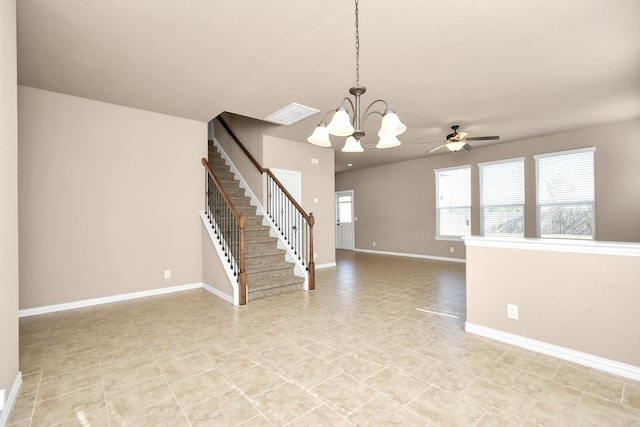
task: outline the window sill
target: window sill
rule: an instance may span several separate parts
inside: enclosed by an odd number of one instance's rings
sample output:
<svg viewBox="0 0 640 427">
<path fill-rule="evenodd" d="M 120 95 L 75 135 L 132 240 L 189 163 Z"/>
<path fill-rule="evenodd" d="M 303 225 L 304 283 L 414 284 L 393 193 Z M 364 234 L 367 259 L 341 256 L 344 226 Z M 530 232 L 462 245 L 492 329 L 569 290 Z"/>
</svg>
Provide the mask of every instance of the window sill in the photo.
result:
<svg viewBox="0 0 640 427">
<path fill-rule="evenodd" d="M 461 235 L 460 237 L 456 236 L 434 236 L 435 240 L 442 241 L 454 241 L 461 242 L 463 241 L 463 237 Z"/>
</svg>

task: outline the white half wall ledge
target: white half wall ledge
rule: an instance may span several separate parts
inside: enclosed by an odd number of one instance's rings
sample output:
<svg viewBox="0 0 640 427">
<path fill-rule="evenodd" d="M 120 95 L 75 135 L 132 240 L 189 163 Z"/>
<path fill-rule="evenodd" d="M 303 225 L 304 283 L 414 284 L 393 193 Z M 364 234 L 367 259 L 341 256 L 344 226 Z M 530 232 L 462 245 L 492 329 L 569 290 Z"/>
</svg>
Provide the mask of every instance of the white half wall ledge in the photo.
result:
<svg viewBox="0 0 640 427">
<path fill-rule="evenodd" d="M 204 288 L 203 283 L 194 283 L 192 284 L 180 285 L 176 286 L 160 288 L 144 291 L 116 295 L 98 298 L 89 299 L 71 302 L 32 308 L 23 309 L 19 310 L 18 315 L 19 318 L 62 311 L 99 305 L 141 298 L 178 292 L 195 289 Z"/>
<path fill-rule="evenodd" d="M 202 283 L 202 288 L 215 295 L 225 301 L 233 305 L 234 303 L 234 297 L 225 293 L 222 292 L 216 288 L 205 283 Z"/>
<path fill-rule="evenodd" d="M 328 268 L 336 267 L 336 262 L 330 262 L 332 263 L 318 264 L 315 267 L 316 270 Z"/>
<path fill-rule="evenodd" d="M 599 241 L 589 240 L 559 239 L 523 238 L 493 237 L 475 236 L 468 236 L 463 238 L 465 246 L 517 249 L 577 253 L 607 255 L 630 256 L 640 257 L 640 243 Z"/>
<path fill-rule="evenodd" d="M 431 260 L 441 261 L 462 263 L 466 263 L 465 259 L 445 257 L 425 255 L 421 254 L 403 253 L 396 252 L 382 251 L 363 249 L 355 248 L 353 252 L 359 252 L 376 254 L 405 257 L 426 259 Z"/>
<path fill-rule="evenodd" d="M 467 322 L 465 324 L 465 331 L 474 334 L 544 354 L 610 373 L 637 381 L 640 381 L 640 367 L 631 365 L 589 354 L 563 347 L 544 342 L 531 339 L 499 330 L 494 329 Z"/>
<path fill-rule="evenodd" d="M 22 384 L 22 375 L 20 371 L 17 374 L 16 378 L 7 398 L 6 402 L 4 402 L 4 407 L 2 411 L 0 411 L 0 426 L 4 427 L 8 421 L 10 413 L 14 406 L 17 399 L 20 388 Z"/>
</svg>

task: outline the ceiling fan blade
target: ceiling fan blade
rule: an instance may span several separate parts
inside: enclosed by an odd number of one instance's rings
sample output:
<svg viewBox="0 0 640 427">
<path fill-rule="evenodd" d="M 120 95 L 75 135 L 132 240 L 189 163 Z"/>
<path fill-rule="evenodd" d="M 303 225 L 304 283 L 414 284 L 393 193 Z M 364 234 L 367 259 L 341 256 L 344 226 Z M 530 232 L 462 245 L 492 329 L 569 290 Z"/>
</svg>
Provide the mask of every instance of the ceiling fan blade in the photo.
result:
<svg viewBox="0 0 640 427">
<path fill-rule="evenodd" d="M 420 145 L 425 144 L 429 144 L 440 143 L 443 141 L 439 140 L 437 141 L 427 141 L 419 142 L 418 144 Z"/>
<path fill-rule="evenodd" d="M 481 140 L 498 140 L 499 138 L 499 136 L 484 136 L 482 137 L 472 137 L 466 138 L 467 141 L 471 141 L 476 140 L 480 141 Z"/>
<path fill-rule="evenodd" d="M 461 148 L 467 151 L 471 151 L 473 147 L 471 145 L 467 144 L 466 144 Z"/>
<path fill-rule="evenodd" d="M 443 144 L 439 146 L 434 148 L 427 152 L 427 154 L 434 152 L 440 149 L 441 148 L 445 147 L 446 144 Z"/>
</svg>

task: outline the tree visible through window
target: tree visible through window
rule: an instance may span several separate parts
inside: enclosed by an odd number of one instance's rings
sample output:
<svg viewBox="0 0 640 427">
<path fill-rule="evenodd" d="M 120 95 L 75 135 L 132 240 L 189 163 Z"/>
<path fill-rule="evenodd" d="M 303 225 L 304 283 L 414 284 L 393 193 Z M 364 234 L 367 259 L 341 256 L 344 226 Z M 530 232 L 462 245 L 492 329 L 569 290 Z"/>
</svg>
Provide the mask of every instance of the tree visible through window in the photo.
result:
<svg viewBox="0 0 640 427">
<path fill-rule="evenodd" d="M 538 236 L 548 238 L 561 238 L 594 239 L 594 155 L 595 147 L 582 149 L 534 156 L 536 163 L 536 172 Z"/>
<path fill-rule="evenodd" d="M 434 170 L 436 174 L 437 220 L 437 233 L 439 237 L 457 237 L 466 236 L 471 234 L 471 198 L 470 165 L 460 167 Z"/>
</svg>

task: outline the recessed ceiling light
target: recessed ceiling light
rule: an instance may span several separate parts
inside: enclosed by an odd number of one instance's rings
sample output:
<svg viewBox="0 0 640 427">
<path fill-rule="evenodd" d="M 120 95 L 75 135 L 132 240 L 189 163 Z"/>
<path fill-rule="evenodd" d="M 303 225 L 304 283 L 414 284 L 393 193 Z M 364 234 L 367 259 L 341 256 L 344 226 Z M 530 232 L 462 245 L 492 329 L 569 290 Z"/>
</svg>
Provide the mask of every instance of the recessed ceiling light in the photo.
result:
<svg viewBox="0 0 640 427">
<path fill-rule="evenodd" d="M 319 110 L 296 103 L 293 103 L 265 117 L 264 120 L 281 125 L 290 125 L 318 113 Z"/>
<path fill-rule="evenodd" d="M 348 163 L 347 166 L 350 167 L 354 165 L 352 163 Z"/>
</svg>

